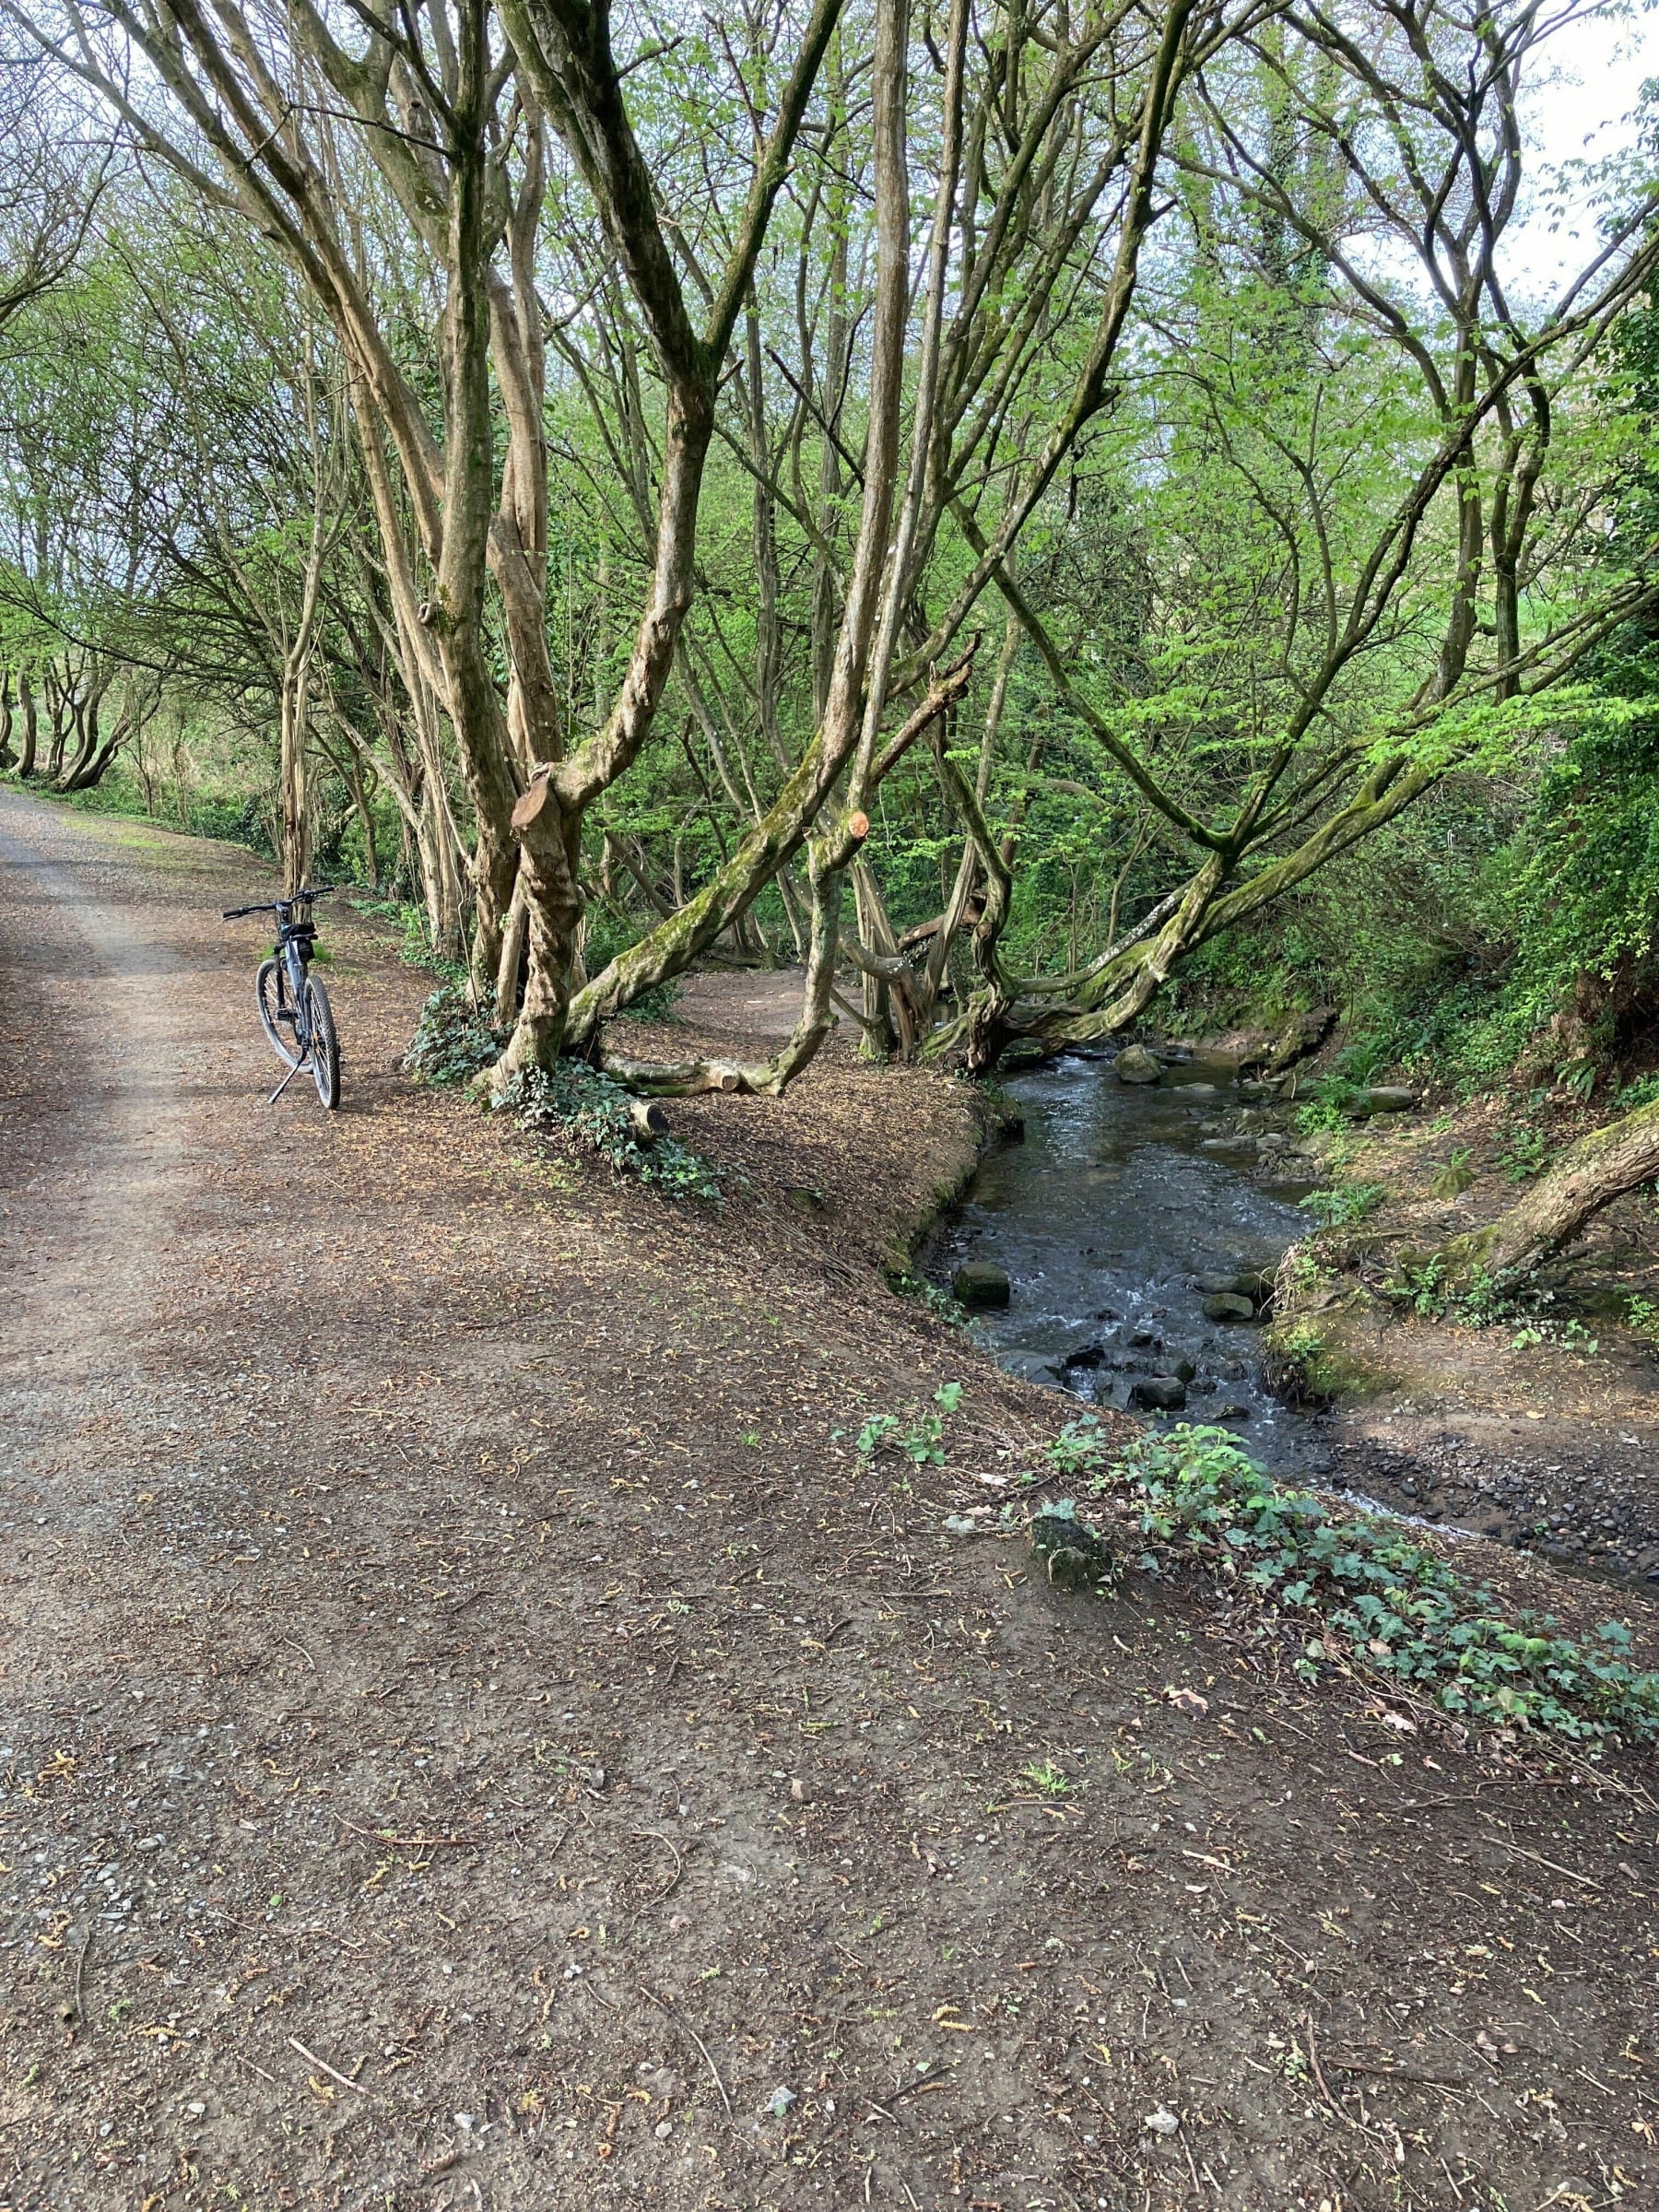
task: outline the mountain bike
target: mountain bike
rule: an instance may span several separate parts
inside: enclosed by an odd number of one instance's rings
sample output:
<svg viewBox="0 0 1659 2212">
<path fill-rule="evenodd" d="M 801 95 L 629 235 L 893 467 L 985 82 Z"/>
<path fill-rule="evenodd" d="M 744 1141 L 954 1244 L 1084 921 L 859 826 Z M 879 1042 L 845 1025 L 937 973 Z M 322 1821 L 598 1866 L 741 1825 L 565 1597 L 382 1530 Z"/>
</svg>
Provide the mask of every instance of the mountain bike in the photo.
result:
<svg viewBox="0 0 1659 2212">
<path fill-rule="evenodd" d="M 325 894 L 326 887 L 302 889 L 287 898 L 224 912 L 225 920 L 272 912 L 277 916 L 277 935 L 272 957 L 261 963 L 256 978 L 257 1011 L 264 1032 L 288 1071 L 267 1102 L 274 1103 L 295 1075 L 309 1065 L 322 1106 L 331 1111 L 338 1107 L 340 1096 L 339 1046 L 329 1001 L 323 984 L 309 973 L 317 935 L 310 913 L 313 901 Z"/>
</svg>

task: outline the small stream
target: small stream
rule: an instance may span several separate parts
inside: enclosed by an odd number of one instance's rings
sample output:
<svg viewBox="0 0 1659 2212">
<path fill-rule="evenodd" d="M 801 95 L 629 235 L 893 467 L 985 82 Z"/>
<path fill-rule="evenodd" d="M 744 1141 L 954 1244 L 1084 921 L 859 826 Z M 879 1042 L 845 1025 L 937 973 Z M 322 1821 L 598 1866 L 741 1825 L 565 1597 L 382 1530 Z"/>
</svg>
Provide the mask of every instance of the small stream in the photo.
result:
<svg viewBox="0 0 1659 2212">
<path fill-rule="evenodd" d="M 1128 1407 L 1136 1381 L 1191 1370 L 1184 1408 L 1157 1418 L 1226 1424 L 1263 1464 L 1317 1475 L 1328 1463 L 1318 1421 L 1277 1401 L 1263 1383 L 1256 1324 L 1206 1319 L 1203 1300 L 1226 1280 L 1273 1267 L 1310 1225 L 1295 1203 L 1306 1182 L 1265 1181 L 1251 1150 L 1225 1142 L 1218 1124 L 1239 1100 L 1230 1068 L 1195 1060 L 1170 1065 L 1158 1087 L 1121 1084 L 1107 1063 L 1069 1057 L 1006 1083 L 1026 1116 L 1025 1142 L 1003 1147 L 984 1159 L 960 1213 L 946 1227 L 932 1253 L 928 1273 L 947 1285 L 962 1261 L 987 1261 L 1006 1270 L 1011 1284 L 1008 1308 L 975 1314 L 971 1331 L 1009 1370 L 1096 1405 Z"/>
</svg>

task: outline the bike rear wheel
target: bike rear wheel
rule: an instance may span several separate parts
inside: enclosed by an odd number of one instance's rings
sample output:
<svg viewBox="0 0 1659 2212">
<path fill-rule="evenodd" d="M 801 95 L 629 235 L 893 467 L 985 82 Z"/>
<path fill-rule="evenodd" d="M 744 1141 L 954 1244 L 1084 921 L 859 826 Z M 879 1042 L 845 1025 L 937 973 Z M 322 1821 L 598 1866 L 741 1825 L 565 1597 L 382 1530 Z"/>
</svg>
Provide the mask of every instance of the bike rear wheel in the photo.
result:
<svg viewBox="0 0 1659 2212">
<path fill-rule="evenodd" d="M 332 1111 L 338 1107 L 340 1096 L 340 1065 L 338 1042 L 329 1003 L 324 985 L 312 978 L 306 979 L 306 1009 L 310 1038 L 310 1054 L 317 1094 L 324 1108 Z"/>
<path fill-rule="evenodd" d="M 293 1014 L 282 987 L 282 972 L 276 960 L 269 958 L 259 967 L 256 979 L 256 998 L 261 1027 L 280 1060 L 291 1070 L 300 1066 L 300 1058 L 293 1025 Z M 279 1012 L 287 1012 L 287 1022 L 278 1020 Z"/>
</svg>

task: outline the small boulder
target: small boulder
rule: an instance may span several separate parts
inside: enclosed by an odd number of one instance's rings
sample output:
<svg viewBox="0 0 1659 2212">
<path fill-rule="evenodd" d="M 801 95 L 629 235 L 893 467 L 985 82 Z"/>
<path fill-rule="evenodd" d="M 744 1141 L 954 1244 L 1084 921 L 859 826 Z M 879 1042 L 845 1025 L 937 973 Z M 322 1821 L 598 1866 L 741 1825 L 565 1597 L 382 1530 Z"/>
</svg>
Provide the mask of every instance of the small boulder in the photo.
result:
<svg viewBox="0 0 1659 2212">
<path fill-rule="evenodd" d="M 1418 1103 L 1417 1094 L 1407 1086 L 1372 1086 L 1364 1093 L 1369 1112 L 1378 1114 L 1413 1111 Z"/>
<path fill-rule="evenodd" d="M 1186 1406 L 1187 1393 L 1185 1382 L 1175 1376 L 1155 1376 L 1137 1379 L 1131 1386 L 1128 1394 L 1131 1406 L 1148 1411 L 1179 1411 Z"/>
<path fill-rule="evenodd" d="M 1010 1280 L 1006 1271 L 993 1263 L 968 1260 L 958 1267 L 953 1277 L 952 1291 L 959 1303 L 970 1311 L 977 1311 L 1006 1308 L 1010 1302 Z"/>
<path fill-rule="evenodd" d="M 1174 1378 L 1184 1383 L 1191 1382 L 1194 1378 L 1197 1371 L 1194 1363 L 1184 1356 L 1175 1359 L 1171 1364 L 1170 1371 Z"/>
<path fill-rule="evenodd" d="M 1154 1053 L 1142 1045 L 1130 1045 L 1120 1052 L 1113 1065 L 1115 1074 L 1121 1082 L 1138 1085 L 1155 1084 L 1159 1081 L 1162 1072 L 1161 1065 Z"/>
<path fill-rule="evenodd" d="M 1289 1067 L 1317 1050 L 1329 1036 L 1336 1022 L 1336 1009 L 1331 1006 L 1318 1006 L 1291 1018 L 1273 1043 L 1266 1063 L 1266 1074 L 1273 1075 Z"/>
<path fill-rule="evenodd" d="M 1254 1318 L 1254 1308 L 1249 1299 L 1230 1291 L 1225 1291 L 1205 1297 L 1202 1310 L 1206 1320 L 1218 1323 L 1249 1322 Z"/>
<path fill-rule="evenodd" d="M 1078 1521 L 1071 1512 L 1055 1510 L 1034 1515 L 1030 1524 L 1030 1537 L 1034 1553 L 1043 1562 L 1051 1583 L 1071 1588 L 1112 1587 L 1120 1577 L 1121 1564 L 1106 1539 L 1096 1530 Z"/>
</svg>

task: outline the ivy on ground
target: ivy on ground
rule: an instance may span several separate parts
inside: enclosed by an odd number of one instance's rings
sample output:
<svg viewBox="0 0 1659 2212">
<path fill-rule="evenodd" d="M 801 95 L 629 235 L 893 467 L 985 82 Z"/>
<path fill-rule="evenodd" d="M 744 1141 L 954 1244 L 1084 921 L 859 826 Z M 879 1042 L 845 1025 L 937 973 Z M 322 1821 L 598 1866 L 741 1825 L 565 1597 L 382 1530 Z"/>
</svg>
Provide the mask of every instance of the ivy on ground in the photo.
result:
<svg viewBox="0 0 1659 2212">
<path fill-rule="evenodd" d="M 618 1175 L 649 1184 L 669 1196 L 719 1204 L 723 1194 L 717 1171 L 707 1159 L 666 1135 L 643 1143 L 629 1116 L 634 1095 L 614 1078 L 582 1062 L 561 1060 L 550 1073 L 532 1069 L 517 1076 L 489 1100 L 492 1110 L 510 1112 L 524 1130 L 562 1134 L 606 1160 Z M 418 1078 L 440 1087 L 464 1086 L 498 1058 L 502 1044 L 491 1023 L 492 1006 L 474 999 L 465 984 L 449 984 L 427 1000 L 404 1063 Z"/>
<path fill-rule="evenodd" d="M 1553 1618 L 1524 1613 L 1506 1618 L 1490 1587 L 1472 1583 L 1388 1519 L 1282 1484 L 1253 1463 L 1226 1430 L 1183 1425 L 1142 1437 L 1114 1459 L 1093 1416 L 1069 1425 L 1049 1450 L 1054 1470 L 1099 1494 L 1127 1492 L 1150 1547 L 1140 1564 L 1155 1570 L 1170 1557 L 1184 1557 L 1274 1614 L 1295 1616 L 1307 1630 L 1297 1666 L 1311 1678 L 1329 1663 L 1398 1683 L 1456 1718 L 1478 1724 L 1528 1725 L 1583 1741 L 1659 1735 L 1659 1676 L 1631 1663 L 1630 1631 L 1618 1622 L 1606 1623 L 1587 1645 L 1563 1635 Z"/>
</svg>

